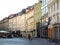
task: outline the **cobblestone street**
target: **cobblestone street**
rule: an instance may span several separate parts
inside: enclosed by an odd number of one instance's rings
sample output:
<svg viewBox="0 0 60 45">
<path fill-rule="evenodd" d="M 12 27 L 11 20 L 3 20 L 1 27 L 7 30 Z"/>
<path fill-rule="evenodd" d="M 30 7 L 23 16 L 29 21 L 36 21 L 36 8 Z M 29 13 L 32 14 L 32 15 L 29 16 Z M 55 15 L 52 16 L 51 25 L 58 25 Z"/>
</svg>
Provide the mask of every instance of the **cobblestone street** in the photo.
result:
<svg viewBox="0 0 60 45">
<path fill-rule="evenodd" d="M 30 40 L 23 38 L 13 38 L 9 39 L 7 38 L 5 39 L 1 38 L 0 41 L 0 45 L 60 45 L 57 43 L 51 42 L 46 39 L 42 39 L 38 38 L 31 40 Z"/>
</svg>

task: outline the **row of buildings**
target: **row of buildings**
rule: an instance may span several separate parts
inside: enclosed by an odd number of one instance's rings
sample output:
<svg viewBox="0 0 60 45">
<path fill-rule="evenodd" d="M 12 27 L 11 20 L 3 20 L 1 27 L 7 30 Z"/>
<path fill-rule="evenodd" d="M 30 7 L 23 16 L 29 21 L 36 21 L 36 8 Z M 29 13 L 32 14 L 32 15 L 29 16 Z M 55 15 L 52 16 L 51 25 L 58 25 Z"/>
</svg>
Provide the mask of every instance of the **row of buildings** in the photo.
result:
<svg viewBox="0 0 60 45">
<path fill-rule="evenodd" d="M 34 37 L 37 37 L 37 34 L 39 36 L 41 34 L 37 33 L 36 26 L 37 23 L 40 27 L 40 21 L 41 15 L 40 17 L 41 13 L 41 8 L 42 2 L 37 2 L 39 3 L 34 4 L 36 5 L 30 6 L 28 8 L 24 9 L 22 9 L 22 11 L 18 13 L 9 15 L 9 16 L 4 18 L 4 19 L 0 21 L 0 29 L 5 30 L 11 32 L 17 33 L 20 32 L 20 33 L 24 38 L 26 35 L 26 38 L 28 34 L 29 34 Z M 38 31 L 39 33 L 39 30 Z"/>
<path fill-rule="evenodd" d="M 27 7 L 29 8 L 24 9 L 20 12 L 16 14 L 12 14 L 0 21 L 0 29 L 2 29 L 12 32 L 12 31 L 16 33 L 16 32 L 20 31 L 20 35 L 21 34 L 24 36 L 28 36 L 26 35 L 30 34 L 34 37 L 47 37 L 51 39 L 55 39 L 60 40 L 60 27 L 59 29 L 60 25 L 60 0 L 39 0 L 39 2 L 32 6 Z M 48 23 L 48 20 L 49 16 L 51 20 L 49 26 L 48 24 L 48 29 L 49 30 L 45 29 Z"/>
</svg>

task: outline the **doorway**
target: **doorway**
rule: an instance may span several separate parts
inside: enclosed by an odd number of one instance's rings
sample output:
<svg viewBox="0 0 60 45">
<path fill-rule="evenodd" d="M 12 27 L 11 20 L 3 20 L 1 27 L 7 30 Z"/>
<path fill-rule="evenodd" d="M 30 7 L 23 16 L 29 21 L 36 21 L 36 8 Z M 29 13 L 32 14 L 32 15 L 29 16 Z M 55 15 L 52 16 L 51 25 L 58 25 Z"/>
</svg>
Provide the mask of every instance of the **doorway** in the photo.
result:
<svg viewBox="0 0 60 45">
<path fill-rule="evenodd" d="M 40 37 L 40 22 L 38 22 L 37 24 L 36 22 L 36 27 L 37 33 L 37 37 Z"/>
</svg>

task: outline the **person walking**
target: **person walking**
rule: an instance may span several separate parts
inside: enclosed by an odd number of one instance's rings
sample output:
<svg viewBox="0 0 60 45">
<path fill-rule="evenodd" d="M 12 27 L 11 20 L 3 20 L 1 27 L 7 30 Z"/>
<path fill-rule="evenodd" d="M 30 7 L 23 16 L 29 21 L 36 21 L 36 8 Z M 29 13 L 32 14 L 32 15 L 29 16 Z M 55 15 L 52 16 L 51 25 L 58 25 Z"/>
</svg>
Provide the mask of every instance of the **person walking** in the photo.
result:
<svg viewBox="0 0 60 45">
<path fill-rule="evenodd" d="M 32 35 L 28 34 L 28 39 L 31 40 L 32 40 L 31 36 Z"/>
</svg>

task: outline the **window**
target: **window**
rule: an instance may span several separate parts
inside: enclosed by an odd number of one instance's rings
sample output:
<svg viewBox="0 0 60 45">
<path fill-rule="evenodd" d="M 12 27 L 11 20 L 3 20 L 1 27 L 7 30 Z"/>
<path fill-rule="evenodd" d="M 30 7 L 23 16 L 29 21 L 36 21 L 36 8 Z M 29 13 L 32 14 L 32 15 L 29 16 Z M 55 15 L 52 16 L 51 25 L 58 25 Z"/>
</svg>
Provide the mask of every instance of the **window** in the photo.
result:
<svg viewBox="0 0 60 45">
<path fill-rule="evenodd" d="M 46 11 L 45 12 L 45 7 L 44 10 L 44 15 Z"/>
<path fill-rule="evenodd" d="M 60 14 L 59 16 L 59 23 L 60 21 Z"/>
<path fill-rule="evenodd" d="M 45 0 L 44 1 L 43 7 L 45 4 Z"/>
<path fill-rule="evenodd" d="M 53 5 L 53 14 L 55 10 L 55 5 Z"/>
<path fill-rule="evenodd" d="M 55 20 L 55 15 L 53 15 L 53 16 Z"/>
<path fill-rule="evenodd" d="M 59 11 L 60 9 L 60 0 L 59 2 Z"/>
<path fill-rule="evenodd" d="M 44 7 L 42 10 L 42 17 L 44 14 Z"/>
<path fill-rule="evenodd" d="M 46 12 L 46 7 L 44 8 L 45 10 L 45 14 Z"/>
<path fill-rule="evenodd" d="M 59 2 L 57 0 L 57 11 L 59 8 Z"/>
<path fill-rule="evenodd" d="M 48 7 L 46 7 L 46 12 L 48 12 Z"/>
<path fill-rule="evenodd" d="M 51 15 L 51 6 L 50 8 L 50 12 L 49 12 Z"/>
<path fill-rule="evenodd" d="M 44 0 L 44 5 L 46 5 L 46 0 Z"/>
<path fill-rule="evenodd" d="M 42 12 L 42 17 L 43 15 L 43 10 Z"/>
<path fill-rule="evenodd" d="M 47 5 L 48 1 L 49 0 L 45 0 L 45 5 Z"/>
<path fill-rule="evenodd" d="M 49 6 L 48 13 L 49 15 L 50 13 L 50 8 Z"/>
<path fill-rule="evenodd" d="M 54 13 L 55 11 L 55 3 L 54 5 Z"/>
<path fill-rule="evenodd" d="M 52 11 L 54 14 L 54 6 L 53 4 Z"/>
<path fill-rule="evenodd" d="M 46 4 L 46 0 L 42 0 L 43 4 L 42 2 L 42 6 L 46 5 L 45 2 Z"/>
<path fill-rule="evenodd" d="M 52 12 L 52 5 L 51 7 L 51 14 Z"/>
<path fill-rule="evenodd" d="M 55 5 L 55 12 L 57 9 L 57 3 L 55 3 L 54 7 Z"/>
<path fill-rule="evenodd" d="M 58 12 L 56 18 L 57 16 L 57 22 L 59 22 L 59 15 Z"/>
</svg>

